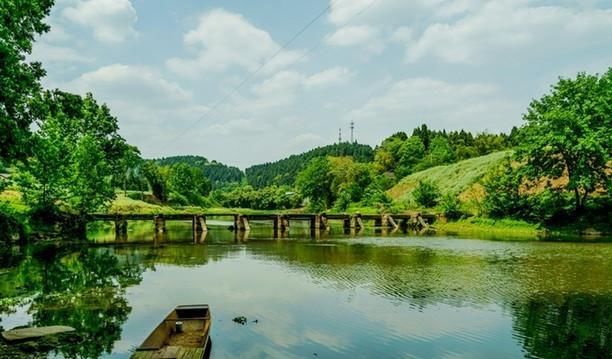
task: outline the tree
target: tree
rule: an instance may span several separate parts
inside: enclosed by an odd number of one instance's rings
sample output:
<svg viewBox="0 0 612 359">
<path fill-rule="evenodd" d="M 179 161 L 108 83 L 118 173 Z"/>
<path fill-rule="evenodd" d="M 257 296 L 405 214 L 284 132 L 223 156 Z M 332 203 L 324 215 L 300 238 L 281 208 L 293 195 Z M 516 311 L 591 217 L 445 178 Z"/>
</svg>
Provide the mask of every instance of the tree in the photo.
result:
<svg viewBox="0 0 612 359">
<path fill-rule="evenodd" d="M 201 204 L 203 196 L 209 195 L 212 186 L 210 181 L 204 176 L 202 170 L 184 163 L 178 163 L 170 167 L 169 174 L 168 183 L 171 190 L 185 197 L 189 202 L 189 204 Z"/>
<path fill-rule="evenodd" d="M 403 143 L 400 149 L 400 157 L 399 166 L 396 171 L 399 177 L 403 177 L 415 171 L 415 167 L 422 161 L 425 155 L 425 147 L 420 137 L 416 136 L 412 136 Z"/>
<path fill-rule="evenodd" d="M 440 196 L 440 191 L 438 187 L 435 183 L 425 180 L 421 180 L 418 184 L 412 193 L 415 200 L 419 205 L 429 208 L 435 207 L 437 203 Z"/>
<path fill-rule="evenodd" d="M 77 210 L 79 214 L 86 214 L 94 211 L 102 207 L 115 197 L 114 187 L 112 185 L 112 171 L 110 163 L 104 156 L 104 153 L 99 143 L 90 135 L 85 135 L 79 141 L 76 147 L 73 151 L 73 163 L 71 167 L 70 184 L 68 187 L 69 196 L 67 198 L 72 208 Z"/>
<path fill-rule="evenodd" d="M 494 218 L 512 217 L 517 218 L 523 218 L 527 211 L 527 197 L 521 191 L 521 186 L 523 182 L 523 177 L 522 173 L 513 167 L 510 159 L 506 159 L 497 166 L 488 171 L 481 182 L 485 191 L 485 195 L 483 199 L 483 204 L 486 214 Z"/>
<path fill-rule="evenodd" d="M 22 166 L 20 182 L 26 202 L 36 209 L 42 210 L 46 213 L 60 203 L 71 205 L 73 209 L 82 214 L 99 209 L 99 207 L 113 199 L 115 195 L 112 183 L 112 176 L 117 173 L 128 146 L 118 133 L 117 119 L 111 115 L 109 109 L 104 105 L 98 105 L 92 95 L 88 94 L 85 98 L 56 90 L 46 92 L 31 102 L 31 109 L 36 118 L 39 129 L 32 134 L 32 155 Z"/>
<path fill-rule="evenodd" d="M 142 170 L 143 174 L 150 186 L 152 193 L 158 200 L 162 202 L 166 202 L 168 198 L 167 195 L 167 181 L 162 172 L 160 168 L 156 163 L 151 161 L 147 161 L 143 166 Z"/>
<path fill-rule="evenodd" d="M 26 144 L 29 138 L 30 128 L 33 118 L 28 107 L 28 103 L 32 97 L 40 91 L 39 80 L 46 74 L 40 63 L 36 62 L 29 63 L 25 61 L 26 54 L 31 54 L 34 37 L 48 31 L 50 27 L 42 21 L 48 15 L 53 4 L 53 0 L 2 0 L 0 4 L 0 124 L 0 159 L 10 160 L 25 157 L 27 150 Z"/>
<path fill-rule="evenodd" d="M 448 140 L 444 137 L 438 134 L 431 142 L 428 156 L 427 157 L 427 161 L 429 166 L 436 166 L 453 162 L 455 157 L 453 150 L 450 145 Z"/>
<path fill-rule="evenodd" d="M 600 188 L 604 190 L 609 187 L 612 134 L 612 67 L 603 76 L 580 73 L 573 79 L 561 78 L 552 88 L 550 93 L 531 103 L 524 118 L 527 124 L 520 132 L 521 142 L 517 152 L 518 158 L 525 162 L 525 170 L 529 177 L 535 180 L 544 178 L 553 179 L 567 178 L 566 190 L 573 192 L 575 212 L 581 212 L 591 194 Z"/>
<path fill-rule="evenodd" d="M 332 184 L 333 178 L 331 174 L 330 161 L 326 158 L 314 158 L 305 169 L 299 173 L 296 182 L 297 187 L 303 196 L 310 199 L 312 209 L 317 210 L 324 210 L 330 207 L 334 200 L 334 196 L 332 190 Z"/>
</svg>

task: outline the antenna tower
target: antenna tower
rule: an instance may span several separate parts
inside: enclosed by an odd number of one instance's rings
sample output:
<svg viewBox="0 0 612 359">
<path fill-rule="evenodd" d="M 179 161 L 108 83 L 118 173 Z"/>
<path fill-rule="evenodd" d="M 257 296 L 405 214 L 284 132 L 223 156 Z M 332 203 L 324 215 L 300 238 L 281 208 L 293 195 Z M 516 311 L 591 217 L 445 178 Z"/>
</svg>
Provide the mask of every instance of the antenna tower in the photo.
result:
<svg viewBox="0 0 612 359">
<path fill-rule="evenodd" d="M 338 143 L 342 143 L 342 135 L 341 128 L 339 128 L 339 134 Z"/>
<path fill-rule="evenodd" d="M 351 133 L 350 140 L 351 138 L 351 143 L 354 143 L 354 121 L 351 121 L 350 126 Z"/>
</svg>

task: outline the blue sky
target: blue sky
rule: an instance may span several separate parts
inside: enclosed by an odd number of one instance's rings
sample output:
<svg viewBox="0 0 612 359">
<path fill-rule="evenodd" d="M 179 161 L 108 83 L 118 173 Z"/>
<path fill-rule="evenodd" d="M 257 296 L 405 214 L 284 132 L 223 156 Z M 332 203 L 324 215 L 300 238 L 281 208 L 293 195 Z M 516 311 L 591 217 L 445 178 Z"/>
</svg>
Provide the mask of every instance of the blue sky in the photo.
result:
<svg viewBox="0 0 612 359">
<path fill-rule="evenodd" d="M 264 1 L 126 0 L 58 0 L 48 21 L 53 29 L 36 42 L 31 58 L 42 61 L 48 73 L 43 86 L 81 93 L 92 92 L 100 101 L 108 103 L 120 123 L 122 134 L 148 158 L 184 154 L 197 154 L 241 167 L 277 159 L 318 146 L 336 142 L 340 127 L 347 137 L 349 122 L 355 121 L 358 141 L 374 145 L 398 130 L 408 131 L 424 122 L 433 128 L 499 132 L 521 124 L 521 116 L 531 99 L 541 96 L 559 76 L 573 76 L 577 71 L 603 72 L 612 65 L 612 1 L 480 0 L 268 0 Z M 329 6 L 325 14 L 254 76 L 254 72 L 300 29 Z"/>
</svg>

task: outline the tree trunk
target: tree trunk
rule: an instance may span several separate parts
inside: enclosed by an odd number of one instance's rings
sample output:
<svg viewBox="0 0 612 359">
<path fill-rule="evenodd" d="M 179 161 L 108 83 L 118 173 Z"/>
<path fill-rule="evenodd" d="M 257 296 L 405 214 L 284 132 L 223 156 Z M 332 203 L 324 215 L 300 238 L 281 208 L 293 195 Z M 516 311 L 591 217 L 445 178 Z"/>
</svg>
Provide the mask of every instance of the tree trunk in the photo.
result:
<svg viewBox="0 0 612 359">
<path fill-rule="evenodd" d="M 574 189 L 575 199 L 575 214 L 580 214 L 584 208 L 584 204 L 586 200 L 588 193 L 586 190 L 582 196 L 580 193 L 579 187 Z"/>
</svg>

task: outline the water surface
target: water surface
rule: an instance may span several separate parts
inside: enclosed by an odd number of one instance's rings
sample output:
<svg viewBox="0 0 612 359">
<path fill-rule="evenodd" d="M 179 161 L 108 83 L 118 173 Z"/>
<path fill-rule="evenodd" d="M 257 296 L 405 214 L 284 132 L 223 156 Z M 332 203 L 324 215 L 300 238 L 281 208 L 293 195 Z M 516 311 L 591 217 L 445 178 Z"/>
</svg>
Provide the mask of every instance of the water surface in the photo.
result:
<svg viewBox="0 0 612 359">
<path fill-rule="evenodd" d="M 65 348 L 54 356 L 126 358 L 175 305 L 188 303 L 210 303 L 213 316 L 213 358 L 341 358 L 612 358 L 612 243 L 568 243 L 495 241 L 402 235 L 325 235 L 316 240 L 309 239 L 306 229 L 292 228 L 290 238 L 274 239 L 265 228 L 256 228 L 248 237 L 236 236 L 221 226 L 211 229 L 204 243 L 194 243 L 187 226 L 175 225 L 166 236 L 153 243 L 150 232 L 134 225 L 124 243 L 116 244 L 107 230 L 93 236 L 97 243 L 22 249 L 4 258 L 0 274 L 0 325 L 7 329 L 19 325 L 72 325 L 86 337 L 86 345 Z M 245 326 L 232 322 L 232 318 L 243 315 L 250 320 Z"/>
</svg>

